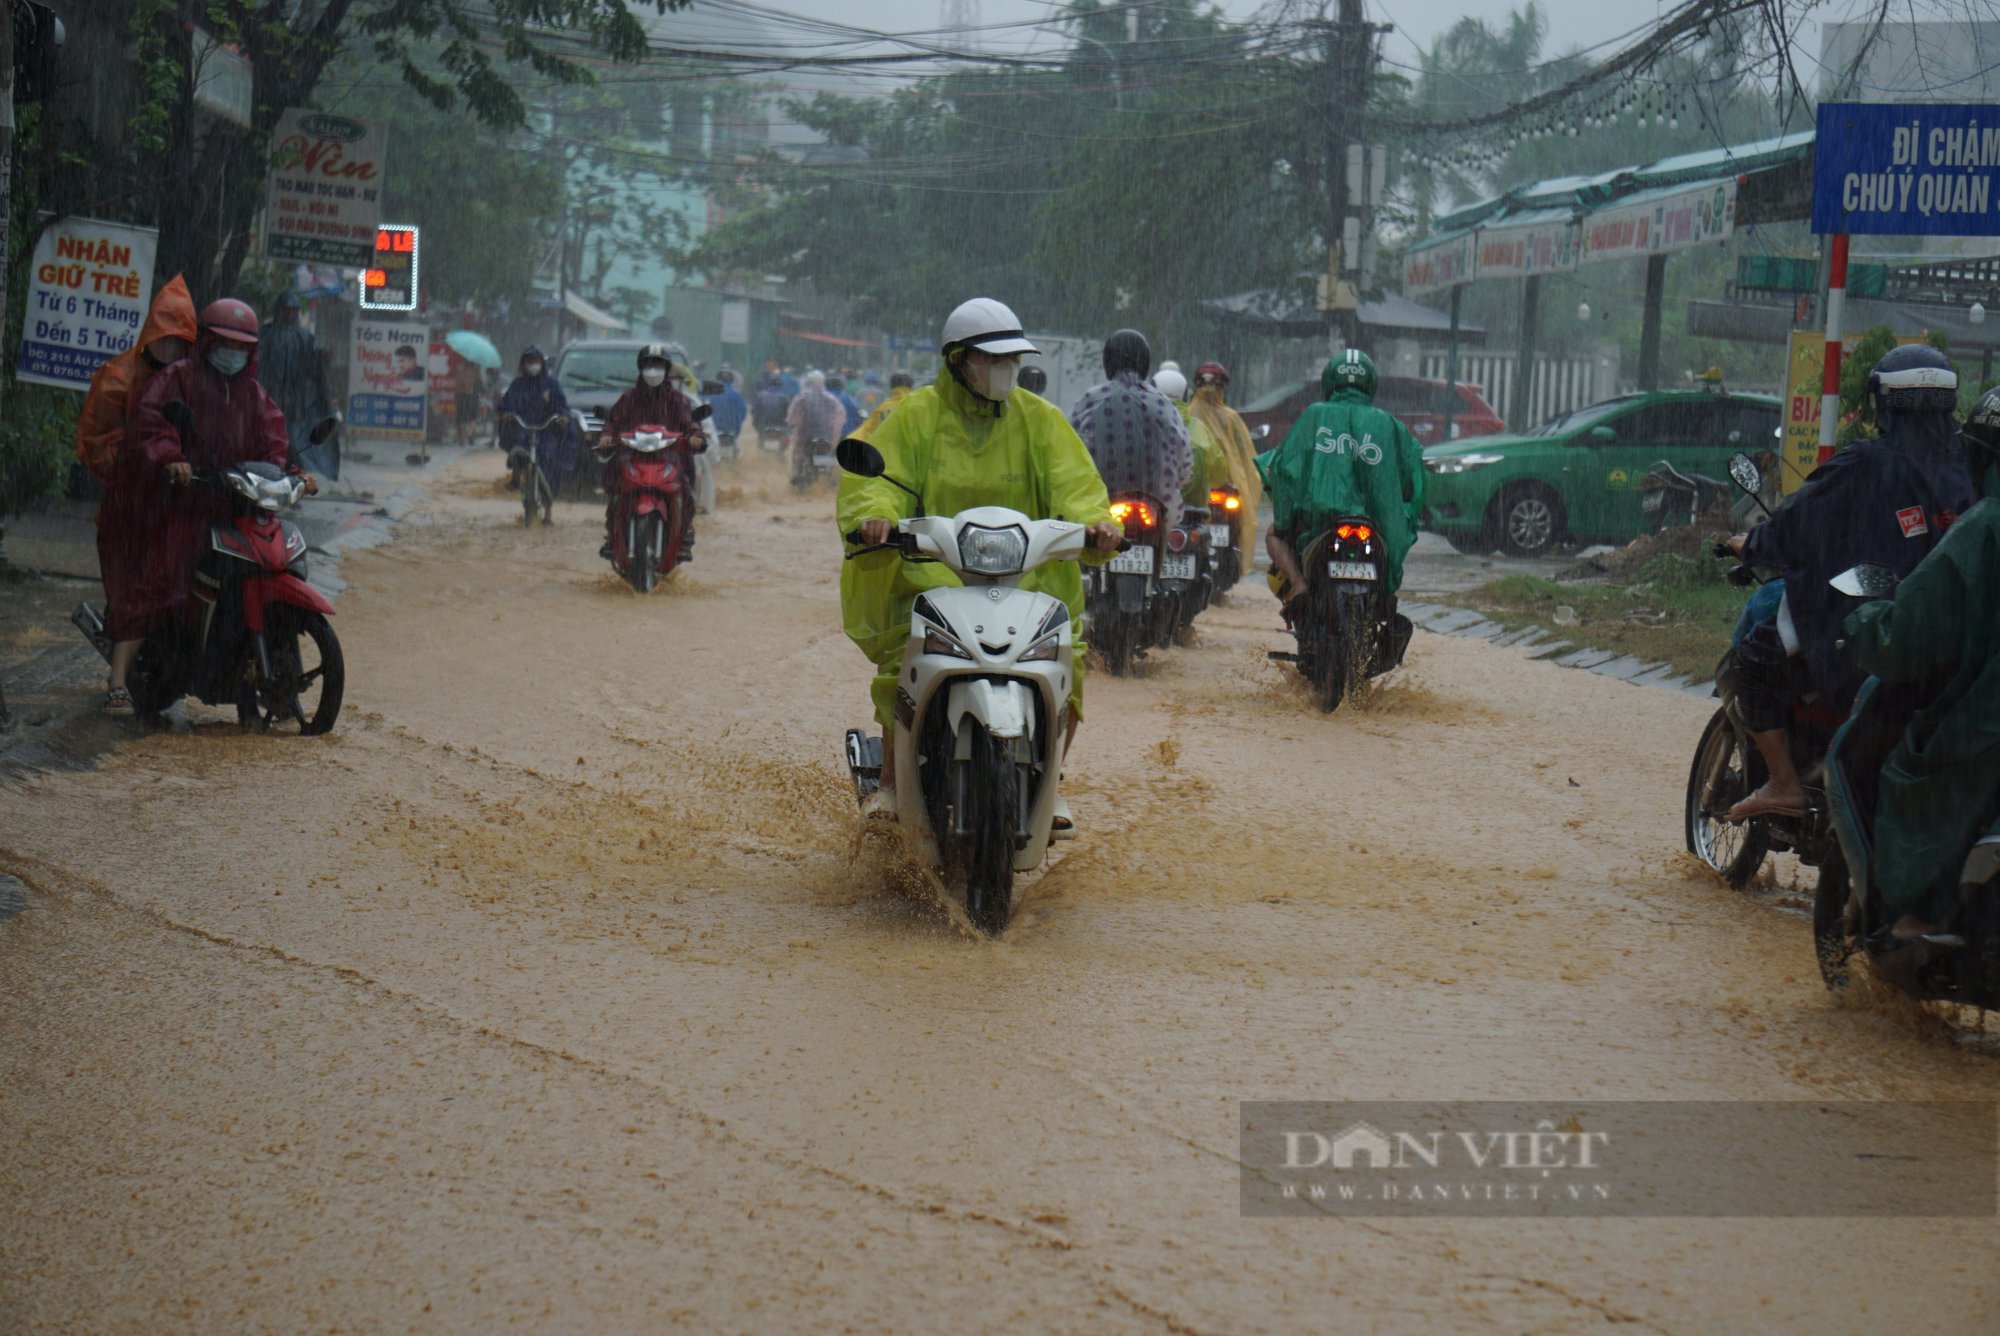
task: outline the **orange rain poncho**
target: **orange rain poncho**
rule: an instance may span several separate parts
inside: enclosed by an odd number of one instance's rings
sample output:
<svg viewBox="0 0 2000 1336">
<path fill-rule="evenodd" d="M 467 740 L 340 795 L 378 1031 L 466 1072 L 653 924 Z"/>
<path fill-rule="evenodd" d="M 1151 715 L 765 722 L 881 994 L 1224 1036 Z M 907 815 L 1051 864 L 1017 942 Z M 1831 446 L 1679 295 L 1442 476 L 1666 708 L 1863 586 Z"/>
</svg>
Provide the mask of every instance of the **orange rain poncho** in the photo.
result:
<svg viewBox="0 0 2000 1336">
<path fill-rule="evenodd" d="M 197 313 L 183 278 L 177 274 L 157 292 L 139 336 L 131 347 L 109 359 L 95 373 L 78 418 L 76 456 L 100 483 L 109 483 L 115 458 L 125 439 L 127 425 L 141 395 L 157 369 L 143 355 L 143 350 L 158 339 L 174 337 L 185 340 L 191 350 L 198 335 Z"/>
</svg>

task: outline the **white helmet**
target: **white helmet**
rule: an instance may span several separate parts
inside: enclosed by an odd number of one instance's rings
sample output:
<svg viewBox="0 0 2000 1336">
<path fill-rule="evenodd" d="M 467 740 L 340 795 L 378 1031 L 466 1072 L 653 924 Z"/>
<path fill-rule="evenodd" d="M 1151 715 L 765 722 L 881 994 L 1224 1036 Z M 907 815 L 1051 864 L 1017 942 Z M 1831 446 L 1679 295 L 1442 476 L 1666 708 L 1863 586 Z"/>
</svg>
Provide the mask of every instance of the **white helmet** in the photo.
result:
<svg viewBox="0 0 2000 1336">
<path fill-rule="evenodd" d="M 1170 372 L 1179 373 L 1181 369 L 1177 361 L 1169 359 L 1161 362 L 1158 369 L 1163 372 Z"/>
<path fill-rule="evenodd" d="M 1178 401 L 1185 400 L 1187 392 L 1187 380 L 1181 372 L 1167 364 L 1152 377 L 1154 385 L 1171 399 Z"/>
<path fill-rule="evenodd" d="M 989 298 L 976 298 L 960 304 L 948 317 L 943 328 L 940 351 L 947 352 L 957 346 L 968 346 L 995 355 L 1038 352 L 1033 344 L 1024 338 L 1020 320 L 1006 305 Z"/>
</svg>

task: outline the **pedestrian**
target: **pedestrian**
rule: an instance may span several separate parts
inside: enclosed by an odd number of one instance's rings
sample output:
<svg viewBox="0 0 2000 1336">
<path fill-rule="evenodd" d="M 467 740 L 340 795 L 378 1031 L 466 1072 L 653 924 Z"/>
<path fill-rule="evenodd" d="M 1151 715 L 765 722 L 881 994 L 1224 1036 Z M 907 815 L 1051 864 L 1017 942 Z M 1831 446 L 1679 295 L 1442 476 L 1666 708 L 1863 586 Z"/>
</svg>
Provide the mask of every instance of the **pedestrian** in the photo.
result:
<svg viewBox="0 0 2000 1336">
<path fill-rule="evenodd" d="M 316 445 L 309 440 L 312 429 L 332 412 L 333 398 L 327 383 L 325 357 L 312 333 L 301 322 L 302 302 L 296 291 L 287 289 L 278 299 L 276 313 L 258 348 L 258 380 L 284 415 L 294 460 L 304 469 L 338 480 L 340 469 L 338 436 Z"/>
</svg>

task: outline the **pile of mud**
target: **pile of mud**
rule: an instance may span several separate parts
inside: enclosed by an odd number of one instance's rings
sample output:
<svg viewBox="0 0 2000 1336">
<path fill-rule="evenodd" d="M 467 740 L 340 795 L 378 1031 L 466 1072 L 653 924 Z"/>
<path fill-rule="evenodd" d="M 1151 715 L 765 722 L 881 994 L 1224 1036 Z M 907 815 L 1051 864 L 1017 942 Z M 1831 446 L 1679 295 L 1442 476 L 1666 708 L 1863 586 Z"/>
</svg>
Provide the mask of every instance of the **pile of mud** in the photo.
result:
<svg viewBox="0 0 2000 1336">
<path fill-rule="evenodd" d="M 1658 533 L 1645 535 L 1615 550 L 1588 557 L 1561 571 L 1556 578 L 1559 582 L 1572 582 L 1620 577 L 1636 577 L 1658 557 L 1706 558 L 1714 542 L 1727 536 L 1726 521 L 1719 516 L 1709 516 L 1701 526 L 1668 528 Z"/>
</svg>

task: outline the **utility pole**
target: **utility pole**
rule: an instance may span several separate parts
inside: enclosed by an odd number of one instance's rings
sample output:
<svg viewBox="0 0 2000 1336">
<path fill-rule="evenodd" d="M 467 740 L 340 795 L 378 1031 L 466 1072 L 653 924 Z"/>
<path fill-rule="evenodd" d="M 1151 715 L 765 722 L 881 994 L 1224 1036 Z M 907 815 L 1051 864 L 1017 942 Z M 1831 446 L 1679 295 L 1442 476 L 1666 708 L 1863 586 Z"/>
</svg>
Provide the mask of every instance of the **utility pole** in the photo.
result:
<svg viewBox="0 0 2000 1336">
<path fill-rule="evenodd" d="M 1358 341 L 1358 304 L 1363 241 L 1371 222 L 1364 214 L 1371 203 L 1372 157 L 1362 138 L 1375 63 L 1376 35 L 1390 30 L 1391 25 L 1369 23 L 1365 17 L 1364 0 L 1340 0 L 1338 21 L 1317 21 L 1327 45 L 1323 68 L 1323 119 L 1326 135 L 1326 168 L 1331 206 L 1327 225 L 1328 265 L 1321 305 L 1329 314 L 1330 331 L 1341 344 L 1352 345 Z"/>
</svg>

